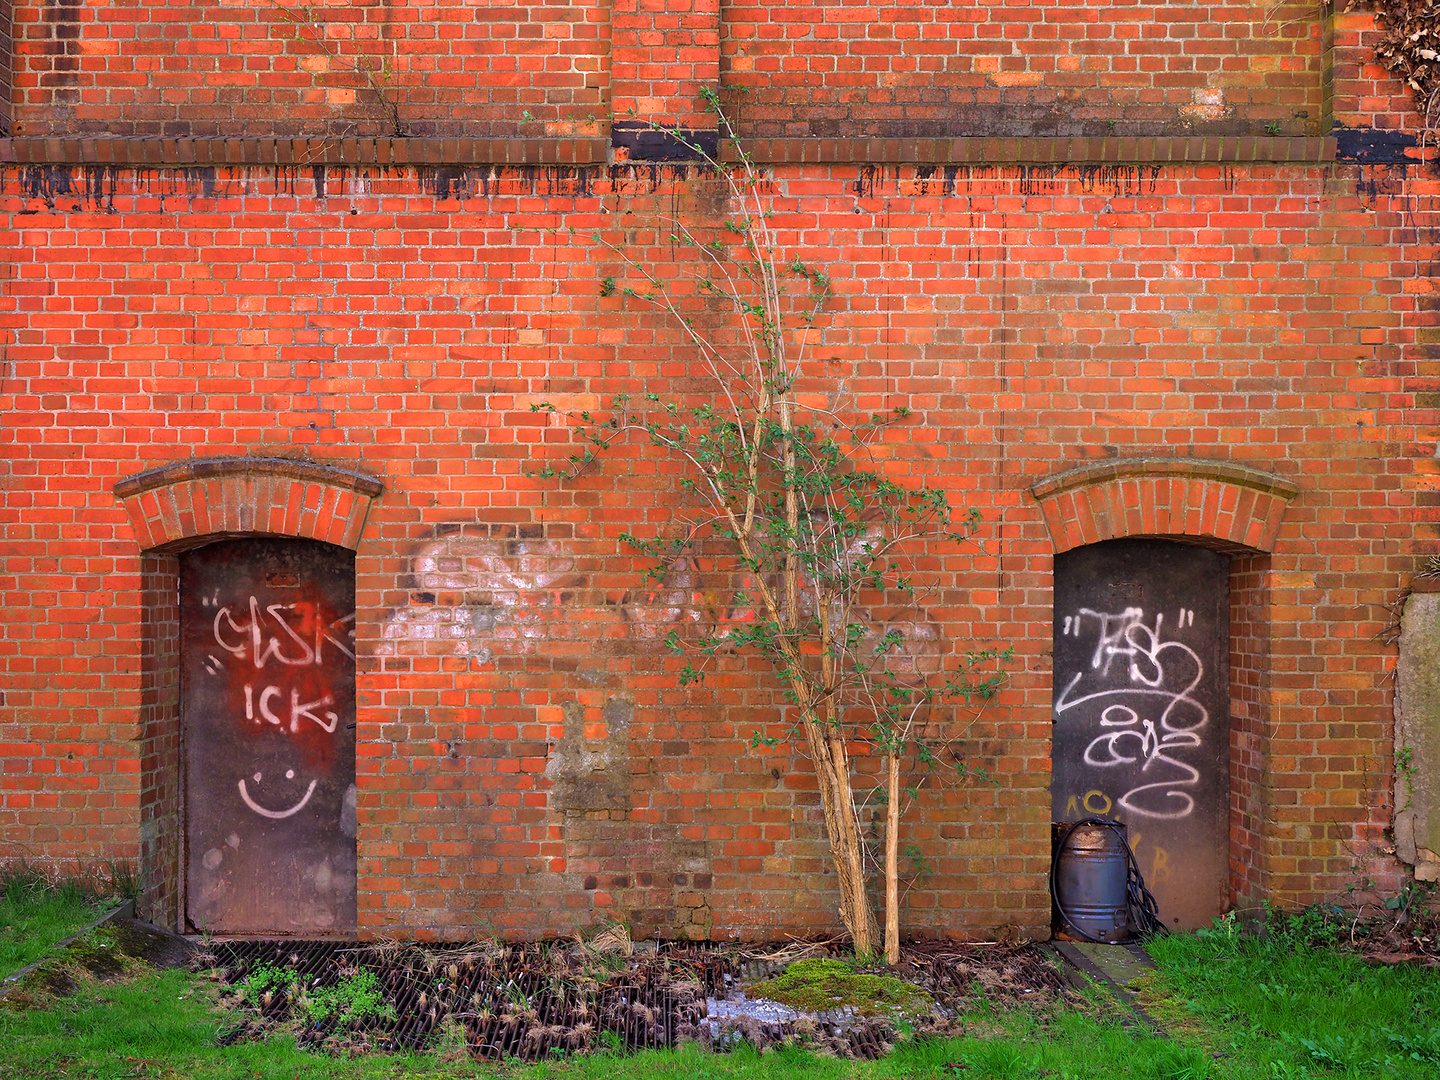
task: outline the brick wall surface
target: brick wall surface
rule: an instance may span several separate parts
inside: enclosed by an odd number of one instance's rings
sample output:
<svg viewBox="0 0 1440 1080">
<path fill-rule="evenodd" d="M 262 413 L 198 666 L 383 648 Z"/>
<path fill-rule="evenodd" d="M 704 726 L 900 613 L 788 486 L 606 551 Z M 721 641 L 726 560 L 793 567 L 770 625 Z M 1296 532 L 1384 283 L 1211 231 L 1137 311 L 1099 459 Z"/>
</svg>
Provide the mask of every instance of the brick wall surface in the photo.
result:
<svg viewBox="0 0 1440 1080">
<path fill-rule="evenodd" d="M 0 854 L 49 860 L 140 859 L 149 911 L 173 923 L 180 898 L 174 585 L 181 489 L 113 490 L 126 477 L 194 458 L 289 458 L 377 478 L 385 490 L 340 530 L 357 551 L 360 932 L 449 937 L 558 933 L 618 913 L 647 935 L 772 937 L 836 926 L 822 821 L 809 766 L 788 747 L 750 749 L 751 733 L 785 731 L 777 687 L 749 658 L 727 656 L 704 687 L 681 688 L 663 634 L 710 619 L 715 566 L 677 564 L 665 588 L 647 585 L 619 534 L 661 530 L 677 495 L 677 465 L 637 443 L 574 482 L 539 481 L 526 468 L 574 450 L 573 433 L 534 403 L 589 409 L 619 391 L 708 395 L 674 325 L 598 287 L 625 269 L 590 238 L 595 231 L 671 276 L 687 266 L 661 215 L 713 228 L 728 208 L 716 179 L 690 164 L 108 167 L 55 163 L 1 169 L 0 528 Z M 892 450 L 896 475 L 940 484 L 983 513 L 985 549 L 936 553 L 939 588 L 916 619 L 942 659 L 997 642 L 1017 648 L 1006 691 L 963 736 L 970 759 L 996 779 L 927 791 L 904 826 L 933 869 L 906 894 L 906 931 L 988 937 L 1007 927 L 1048 934 L 1052 559 L 1067 528 L 1088 540 L 1075 498 L 1043 504 L 1034 487 L 1080 465 L 1155 458 L 1219 463 L 1276 480 L 1254 530 L 1183 524 L 1195 539 L 1245 545 L 1231 561 L 1231 893 L 1236 903 L 1334 898 L 1365 878 L 1398 888 L 1385 834 L 1391 811 L 1390 607 L 1440 537 L 1435 490 L 1435 180 L 1401 152 L 1391 161 L 1202 164 L 794 162 L 775 166 L 763 195 L 786 244 L 833 276 L 836 298 L 813 332 L 814 352 L 867 401 L 913 410 Z M 877 124 L 931 122 L 894 104 L 917 79 L 942 91 L 941 113 L 1029 124 L 1073 89 L 1119 124 L 1178 125 L 1199 86 L 1220 86 L 1237 125 L 1307 130 L 1321 108 L 1319 42 L 1334 44 L 1334 115 L 1354 131 L 1413 130 L 1406 97 L 1367 59 L 1373 16 L 1267 27 L 1258 5 L 1198 23 L 1159 23 L 1152 8 L 920 8 L 913 24 L 872 18 L 873 8 L 722 9 L 724 80 L 758 86 L 740 107 L 751 130 L 813 135 L 834 101 Z M 173 9 L 175 31 L 152 38 L 133 7 L 55 8 L 113 45 L 71 53 L 54 17 L 17 6 L 16 118 L 47 131 L 163 132 L 164 112 L 189 133 L 218 82 L 173 54 L 253 79 L 212 123 L 385 126 L 368 103 L 318 99 L 304 56 L 261 8 Z M 483 22 L 492 53 L 461 50 L 475 26 L 422 8 L 348 7 L 336 49 L 395 47 L 397 86 L 435 89 L 418 71 L 480 79 L 495 96 L 405 98 L 440 129 L 514 131 L 529 92 L 557 111 L 578 94 L 610 30 L 581 6 Z M 625 91 L 688 123 L 679 86 L 707 79 L 699 57 L 651 72 L 636 62 Z M 129 106 L 105 81 L 143 41 L 175 47 Z M 874 83 L 833 82 L 805 49 L 829 26 Z M 482 60 L 566 57 L 556 80 L 480 77 Z M 714 16 L 671 5 L 652 22 L 699 48 Z M 303 485 L 266 486 L 281 530 L 308 505 Z M 1116 480 L 1117 501 L 1178 484 Z M 629 50 L 660 47 L 630 11 Z M 190 48 L 201 25 L 228 49 Z"/>
<path fill-rule="evenodd" d="M 1297 3 L 1200 5 L 1048 1 L 1019 5 L 973 1 L 945 4 L 861 3 L 854 0 L 808 0 L 780 5 L 733 0 L 725 7 L 721 73 L 734 106 L 754 134 L 832 137 L 850 135 L 929 136 L 962 132 L 1013 135 L 1090 135 L 1172 132 L 1257 133 L 1272 124 L 1288 135 L 1323 130 L 1321 25 L 1313 8 Z"/>
<path fill-rule="evenodd" d="M 705 126 L 694 105 L 696 88 L 723 81 L 731 108 L 748 132 L 766 136 L 1067 135 L 1325 133 L 1321 22 L 1305 4 L 1195 6 L 1127 3 L 881 4 L 821 0 L 787 4 L 690 2 L 473 5 L 439 0 L 410 4 L 198 3 L 184 4 L 15 3 L 14 117 L 16 135 L 198 136 L 411 134 L 482 137 L 563 132 L 614 118 Z M 1370 16 L 1338 16 L 1347 28 Z"/>
<path fill-rule="evenodd" d="M 58 1 L 15 4 L 13 120 L 18 135 L 214 136 L 325 135 L 336 137 L 401 134 L 482 137 L 553 133 L 556 125 L 586 124 L 601 109 L 608 83 L 606 6 L 595 2 L 474 4 L 442 0 L 408 5 L 376 2 L 304 4 L 219 2 L 110 4 Z"/>
</svg>

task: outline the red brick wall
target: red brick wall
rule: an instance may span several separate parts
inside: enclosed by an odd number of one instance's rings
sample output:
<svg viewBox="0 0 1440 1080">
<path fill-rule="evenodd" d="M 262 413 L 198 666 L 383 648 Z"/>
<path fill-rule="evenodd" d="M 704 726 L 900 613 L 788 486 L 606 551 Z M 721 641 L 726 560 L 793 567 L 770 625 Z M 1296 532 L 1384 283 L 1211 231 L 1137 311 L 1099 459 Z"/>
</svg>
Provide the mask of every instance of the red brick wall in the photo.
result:
<svg viewBox="0 0 1440 1080">
<path fill-rule="evenodd" d="M 612 38 L 610 59 L 612 80 L 611 114 L 618 123 L 656 123 L 683 128 L 714 128 L 716 117 L 701 106 L 700 89 L 716 87 L 718 81 L 720 24 L 718 0 L 670 0 L 666 4 L 645 3 L 638 0 L 620 0 L 611 7 Z"/>
<path fill-rule="evenodd" d="M 719 10 L 713 0 L 665 4 L 471 5 L 439 0 L 416 4 L 279 5 L 218 3 L 105 5 L 32 1 L 15 4 L 14 120 L 17 134 L 151 136 L 392 135 L 397 121 L 408 134 L 479 137 L 552 134 L 611 117 L 705 126 L 694 104 L 697 87 L 724 81 L 731 106 L 751 134 L 795 136 L 999 134 L 1009 135 L 1256 134 L 1275 124 L 1285 134 L 1323 133 L 1321 19 L 1304 3 L 1199 7 L 1169 4 L 1004 4 L 892 5 L 822 2 L 769 5 L 742 0 Z"/>
<path fill-rule="evenodd" d="M 608 83 L 606 6 L 597 3 L 476 5 L 447 0 L 408 4 L 369 2 L 337 4 L 223 3 L 207 0 L 186 4 L 82 4 L 77 0 L 15 4 L 14 118 L 18 135 L 208 136 L 324 135 L 342 137 L 395 134 L 396 118 L 407 134 L 482 137 L 555 134 L 554 125 L 582 124 L 600 111 Z M 399 111 L 392 116 L 382 97 Z"/>
<path fill-rule="evenodd" d="M 521 469 L 565 433 L 528 407 L 539 398 L 581 405 L 619 390 L 672 385 L 679 355 L 671 327 L 598 296 L 589 229 L 649 212 L 648 174 L 504 172 L 466 201 L 436 197 L 410 172 L 330 175 L 322 201 L 309 177 L 256 170 L 189 184 L 172 174 L 118 174 L 104 201 L 27 197 L 22 173 L 4 174 L 17 270 L 3 317 L 14 336 L 4 400 L 8 488 L 7 723 L 21 728 L 6 775 L 6 833 L 59 858 L 107 844 L 130 854 L 140 785 L 135 722 L 164 711 L 165 687 L 144 682 L 139 613 L 96 598 L 137 596 L 143 584 L 125 516 L 108 489 L 117 477 L 195 453 L 309 453 L 386 479 L 359 551 L 362 926 L 448 933 L 553 929 L 617 908 L 664 932 L 766 933 L 830 925 L 816 807 L 800 762 L 748 755 L 744 740 L 776 700 L 767 680 L 740 661 L 706 692 L 679 692 L 637 606 L 638 575 L 617 534 L 660 522 L 674 469 L 646 455 L 560 489 L 526 477 Z M 993 640 L 1016 643 L 1019 658 L 1006 698 L 976 735 L 1001 784 L 936 793 L 913 818 L 937 871 L 911 891 L 909 925 L 983 934 L 1009 921 L 1035 931 L 1047 917 L 1050 540 L 1027 485 L 1077 461 L 1145 453 L 1224 457 L 1292 478 L 1301 485 L 1273 556 L 1238 574 L 1237 605 L 1267 595 L 1270 615 L 1237 632 L 1234 663 L 1246 723 L 1265 732 L 1268 759 L 1236 758 L 1248 789 L 1263 791 L 1262 852 L 1243 853 L 1285 898 L 1310 899 L 1344 884 L 1350 844 L 1381 823 L 1386 649 L 1376 638 L 1408 564 L 1397 524 L 1408 499 L 1400 350 L 1417 317 L 1402 275 L 1420 254 L 1400 211 L 1428 221 L 1429 201 L 1360 194 L 1325 168 L 984 168 L 923 180 L 914 169 L 790 168 L 777 174 L 774 205 L 783 228 L 834 275 L 838 300 L 820 332 L 820 357 L 860 366 L 859 387 L 915 409 L 910 460 L 984 510 L 992 556 L 946 563 L 943 605 L 929 612 L 959 650 Z M 597 807 L 564 809 L 585 754 L 614 755 Z M 689 178 L 672 191 L 702 213 L 706 183 Z M 630 707 L 621 751 L 611 728 Z"/>
<path fill-rule="evenodd" d="M 783 4 L 733 0 L 723 10 L 722 77 L 729 101 L 751 134 L 770 136 L 935 136 L 951 134 L 1100 136 L 1145 133 L 1260 133 L 1273 123 L 1286 134 L 1321 133 L 1321 22 L 1314 7 L 1299 3 L 1218 5 L 1041 2 L 1015 6 L 972 0 L 947 4 L 861 3 L 850 0 L 807 0 Z"/>
<path fill-rule="evenodd" d="M 1332 15 L 1325 24 L 1332 41 L 1332 111 L 1338 124 L 1379 128 L 1386 131 L 1404 131 L 1417 134 L 1421 126 L 1419 110 L 1409 89 L 1403 81 L 1386 70 L 1373 51 L 1384 35 L 1373 10 L 1346 10 Z"/>
<path fill-rule="evenodd" d="M 140 904 L 148 912 L 159 914 L 169 926 L 180 928 L 176 915 L 180 909 L 183 867 L 181 734 L 179 704 L 179 567 L 175 555 L 147 555 L 140 561 L 138 609 L 121 609 L 127 621 L 139 617 L 139 695 L 137 752 L 139 771 L 139 865 L 142 871 Z"/>
<path fill-rule="evenodd" d="M 726 206 L 714 182 L 684 166 L 145 169 L 51 164 L 0 169 L 0 241 L 9 261 L 0 294 L 0 599 L 0 834 L 5 854 L 45 860 L 142 858 L 148 910 L 172 921 L 182 884 L 166 868 L 178 861 L 173 555 L 150 554 L 112 487 L 121 478 L 194 456 L 300 457 L 384 479 L 358 545 L 360 900 L 362 934 L 555 933 L 615 913 L 646 933 L 759 937 L 836 925 L 814 782 L 798 754 L 748 750 L 754 729 L 783 733 L 775 686 L 751 659 L 727 658 L 705 688 L 681 690 L 657 628 L 703 616 L 704 578 L 648 591 L 619 534 L 662 527 L 677 489 L 674 463 L 632 446 L 577 483 L 537 482 L 525 468 L 572 447 L 569 432 L 532 403 L 589 408 L 619 390 L 704 394 L 673 325 L 597 288 L 620 268 L 588 239 L 595 228 L 674 273 L 685 266 L 656 215 L 714 224 Z M 836 363 L 857 393 L 914 411 L 895 460 L 983 510 L 985 550 L 937 558 L 941 590 L 923 613 L 954 658 L 976 644 L 1015 643 L 1006 696 L 965 733 L 965 752 L 999 781 L 926 791 L 904 825 L 933 869 L 907 893 L 906 930 L 988 936 L 1007 926 L 1044 935 L 1048 922 L 1052 534 L 1030 487 L 1077 464 L 1150 456 L 1248 464 L 1297 485 L 1271 553 L 1238 556 L 1232 568 L 1232 889 L 1238 901 L 1310 902 L 1372 879 L 1392 890 L 1400 879 L 1385 852 L 1391 783 L 1389 610 L 1423 554 L 1440 550 L 1433 445 L 1440 429 L 1433 357 L 1436 183 L 1407 164 L 907 164 L 778 165 L 766 196 L 788 243 L 833 275 L 837 298 L 815 332 L 816 358 Z M 1067 47 L 997 71 L 1041 78 L 1002 88 L 929 72 L 917 39 L 879 37 L 870 18 L 764 22 L 793 36 L 795 85 L 780 102 L 781 71 L 741 107 L 752 130 L 793 131 L 792 123 L 931 123 L 930 115 L 885 112 L 916 79 L 949 97 L 925 105 L 955 124 L 1030 124 L 1060 86 L 1061 61 L 1095 41 L 1081 89 L 1118 121 L 1178 130 L 1196 86 L 1222 84 L 1239 125 L 1308 125 L 1276 104 L 1321 85 L 1309 25 L 1260 31 L 1260 7 L 1194 25 L 1195 37 L 1102 7 L 1017 23 L 994 7 L 934 9 L 970 59 L 1009 32 Z M 234 124 L 385 131 L 371 101 L 329 102 L 299 62 L 307 54 L 253 9 L 222 9 L 256 63 L 235 101 L 207 114 L 218 81 L 163 66 L 131 108 L 106 81 L 133 47 L 200 39 L 119 35 L 63 72 L 59 14 L 81 20 L 83 41 L 143 8 L 30 8 L 18 11 L 17 118 L 44 131 L 231 131 Z M 532 92 L 557 124 L 590 73 L 552 41 L 600 56 L 608 28 L 577 7 L 546 37 L 544 25 L 415 18 L 421 9 L 355 8 L 336 48 L 394 49 L 412 129 L 513 132 Z M 1352 128 L 1414 122 L 1366 55 L 1363 17 L 1336 23 L 1335 116 Z M 802 48 L 829 25 L 876 45 L 839 116 Z M 626 92 L 680 111 L 684 79 L 707 80 L 698 55 L 690 71 L 632 69 Z M 446 99 L 429 73 L 479 25 L 494 52 L 456 50 L 458 73 L 489 89 Z M 558 55 L 554 86 L 476 65 Z M 701 49 L 707 14 L 680 6 L 654 20 Z M 731 47 L 751 23 L 727 7 Z"/>
<path fill-rule="evenodd" d="M 1269 584 L 1272 576 L 1268 556 L 1233 558 L 1229 583 L 1231 612 L 1229 674 L 1231 683 L 1230 710 L 1231 893 L 1240 904 L 1253 908 L 1266 896 L 1267 877 L 1261 856 L 1269 811 L 1268 759 L 1271 680 Z"/>
</svg>

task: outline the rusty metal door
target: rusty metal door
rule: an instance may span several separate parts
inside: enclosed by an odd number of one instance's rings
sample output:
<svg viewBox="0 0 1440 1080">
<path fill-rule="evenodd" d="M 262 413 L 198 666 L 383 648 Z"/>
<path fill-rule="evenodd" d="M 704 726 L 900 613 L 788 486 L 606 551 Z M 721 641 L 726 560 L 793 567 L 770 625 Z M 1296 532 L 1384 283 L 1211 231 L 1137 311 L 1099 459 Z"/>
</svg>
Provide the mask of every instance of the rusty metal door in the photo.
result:
<svg viewBox="0 0 1440 1080">
<path fill-rule="evenodd" d="M 195 930 L 224 935 L 348 936 L 356 930 L 354 556 L 351 551 L 314 541 L 257 538 L 219 542 L 182 554 L 180 586 L 182 735 L 185 770 L 187 919 Z"/>
<path fill-rule="evenodd" d="M 1229 737 L 1228 696 L 1228 557 L 1210 550 L 1159 540 L 1119 540 L 1080 548 L 1056 556 L 1055 575 L 1052 812 L 1058 822 L 1105 815 L 1126 823 L 1138 863 L 1166 924 L 1180 929 L 1206 926 L 1228 903 Z"/>
</svg>

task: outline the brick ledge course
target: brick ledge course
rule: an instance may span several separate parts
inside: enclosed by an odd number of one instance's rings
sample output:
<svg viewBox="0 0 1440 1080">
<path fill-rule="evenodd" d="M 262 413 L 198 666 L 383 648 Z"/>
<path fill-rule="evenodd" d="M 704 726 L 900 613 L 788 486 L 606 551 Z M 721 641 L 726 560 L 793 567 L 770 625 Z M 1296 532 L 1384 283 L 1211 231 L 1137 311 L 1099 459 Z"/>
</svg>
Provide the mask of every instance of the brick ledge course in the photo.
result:
<svg viewBox="0 0 1440 1080">
<path fill-rule="evenodd" d="M 72 164 L 172 168 L 235 166 L 375 165 L 380 166 L 470 165 L 602 165 L 609 161 L 610 145 L 608 138 L 564 139 L 349 138 L 323 139 L 233 138 L 62 138 L 0 138 L 0 165 Z M 847 139 L 802 138 L 743 140 L 740 145 L 754 162 L 767 164 L 913 163 L 918 164 L 1055 164 L 1324 163 L 1336 160 L 1335 138 L 1241 136 L 1215 137 L 1158 136 L 1113 138 L 1005 138 L 971 137 L 920 139 L 859 138 Z M 721 147 L 723 160 L 740 160 L 734 143 Z"/>
<path fill-rule="evenodd" d="M 867 138 L 841 139 L 771 139 L 741 140 L 740 147 L 757 163 L 915 163 L 922 164 L 1097 163 L 1142 164 L 1229 162 L 1321 163 L 1336 160 L 1335 138 L 1239 136 L 1217 137 L 1156 136 L 1100 138 L 1015 138 L 969 137 L 922 139 Z M 726 160 L 739 160 L 733 143 L 721 148 Z"/>
</svg>

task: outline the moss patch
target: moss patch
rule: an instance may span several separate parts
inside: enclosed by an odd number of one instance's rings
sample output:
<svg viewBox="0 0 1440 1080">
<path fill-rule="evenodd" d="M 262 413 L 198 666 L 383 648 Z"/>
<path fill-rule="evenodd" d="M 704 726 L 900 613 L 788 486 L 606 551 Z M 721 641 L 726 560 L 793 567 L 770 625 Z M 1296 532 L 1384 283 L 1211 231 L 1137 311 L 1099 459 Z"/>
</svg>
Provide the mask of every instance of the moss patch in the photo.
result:
<svg viewBox="0 0 1440 1080">
<path fill-rule="evenodd" d="M 55 1000 L 72 996 L 87 981 L 113 982 L 132 977 L 143 965 L 125 951 L 116 929 L 107 924 L 92 930 L 61 953 L 47 961 L 20 981 L 10 993 L 0 1000 L 0 1006 L 13 1010 L 50 1007 Z"/>
<path fill-rule="evenodd" d="M 808 959 L 791 964 L 777 977 L 757 984 L 750 988 L 751 993 L 801 1010 L 819 1012 L 849 1007 L 864 1016 L 918 1016 L 930 1012 L 934 1002 L 924 990 L 897 978 L 860 972 L 847 962 L 830 959 Z"/>
</svg>

